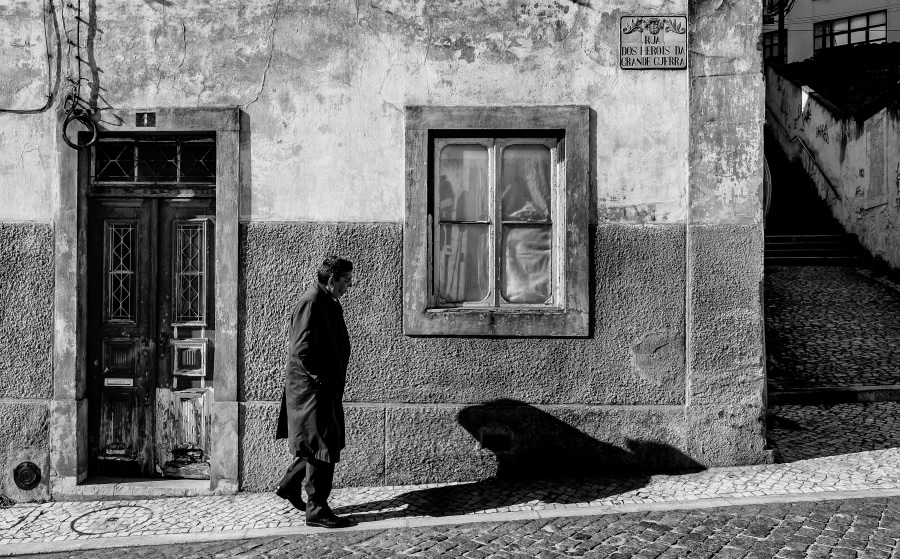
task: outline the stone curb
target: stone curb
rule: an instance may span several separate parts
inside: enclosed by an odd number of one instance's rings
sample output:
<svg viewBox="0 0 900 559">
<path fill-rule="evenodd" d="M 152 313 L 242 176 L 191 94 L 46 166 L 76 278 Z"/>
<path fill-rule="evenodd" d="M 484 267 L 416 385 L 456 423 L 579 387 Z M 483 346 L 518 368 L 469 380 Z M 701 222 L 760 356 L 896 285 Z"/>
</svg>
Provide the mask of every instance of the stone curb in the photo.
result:
<svg viewBox="0 0 900 559">
<path fill-rule="evenodd" d="M 0 550 L 0 557 L 7 557 L 89 550 L 208 542 L 336 532 L 396 529 L 492 522 L 507 522 L 567 517 L 590 516 L 656 511 L 684 510 L 769 504 L 887 497 L 900 496 L 900 488 L 886 489 L 843 490 L 743 497 L 725 497 L 663 502 L 592 506 L 526 511 L 455 515 L 440 517 L 418 517 L 367 522 L 346 529 L 334 530 L 301 526 L 293 527 L 201 532 L 189 534 L 175 534 L 148 536 L 106 537 L 91 539 L 4 545 Z"/>
<path fill-rule="evenodd" d="M 797 389 L 781 391 L 770 391 L 768 395 L 768 406 L 789 405 L 804 405 L 877 402 L 892 401 L 900 401 L 900 385 L 876 385 L 872 386 L 822 387 L 804 389 Z"/>
</svg>

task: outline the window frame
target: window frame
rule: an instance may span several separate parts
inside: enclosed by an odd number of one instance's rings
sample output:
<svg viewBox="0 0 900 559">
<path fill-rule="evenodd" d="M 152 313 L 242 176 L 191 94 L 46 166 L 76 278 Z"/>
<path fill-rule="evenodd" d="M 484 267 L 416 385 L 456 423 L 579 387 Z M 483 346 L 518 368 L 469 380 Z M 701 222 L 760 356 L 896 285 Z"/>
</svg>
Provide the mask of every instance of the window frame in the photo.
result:
<svg viewBox="0 0 900 559">
<path fill-rule="evenodd" d="M 589 242 L 590 172 L 589 149 L 590 109 L 584 106 L 452 107 L 406 106 L 406 211 L 404 233 L 403 329 L 406 336 L 583 337 L 589 335 Z M 506 147 L 509 139 L 540 144 L 551 138 L 556 141 L 556 160 L 551 179 L 555 177 L 557 185 L 551 191 L 553 206 L 550 216 L 553 234 L 551 257 L 552 304 L 500 304 L 499 292 L 492 295 L 498 306 L 478 306 L 470 304 L 438 305 L 436 296 L 435 257 L 437 223 L 434 191 L 435 147 L 439 143 L 462 143 L 479 138 Z M 494 249 L 492 263 L 495 275 L 494 289 L 500 289 L 499 278 L 501 259 Z M 499 156 L 493 158 L 492 173 L 497 173 L 501 162 Z M 501 231 L 493 233 L 492 242 L 499 247 Z"/>
<path fill-rule="evenodd" d="M 787 56 L 787 39 L 788 33 L 784 32 L 785 44 L 781 56 L 778 53 L 779 49 L 780 35 L 780 31 L 772 31 L 763 33 L 763 55 L 764 59 L 774 59 L 782 62 L 786 62 Z"/>
<path fill-rule="evenodd" d="M 558 213 L 560 208 L 559 193 L 560 176 L 559 163 L 559 152 L 564 149 L 563 140 L 558 137 L 525 137 L 504 134 L 496 135 L 437 137 L 433 139 L 434 154 L 430 159 L 434 165 L 430 172 L 430 189 L 433 194 L 441 170 L 437 164 L 442 148 L 453 145 L 482 145 L 488 154 L 488 220 L 476 220 L 488 226 L 488 261 L 493 274 L 486 298 L 478 302 L 445 302 L 435 289 L 431 295 L 430 308 L 553 308 L 559 299 L 558 293 L 560 282 L 558 266 L 555 261 L 559 250 L 557 241 L 560 237 Z M 551 162 L 550 177 L 550 197 L 551 209 L 544 225 L 550 227 L 552 236 L 549 274 L 550 294 L 547 301 L 539 303 L 518 303 L 506 301 L 502 293 L 503 255 L 501 250 L 504 225 L 515 222 L 519 226 L 540 226 L 540 222 L 502 219 L 499 186 L 502 173 L 503 151 L 511 146 L 538 145 L 547 147 Z M 432 239 L 438 239 L 441 224 L 464 223 L 468 220 L 444 220 L 434 217 Z M 432 195 L 430 202 L 431 215 L 438 216 L 440 203 L 438 195 Z M 432 262 L 438 262 L 440 243 L 433 243 L 431 250 Z M 436 284 L 439 270 L 434 268 Z"/>
<path fill-rule="evenodd" d="M 836 47 L 863 44 L 879 44 L 887 42 L 887 23 L 886 10 L 877 10 L 875 11 L 850 15 L 845 17 L 815 22 L 813 40 L 814 52 Z M 881 27 L 886 35 L 878 39 L 870 40 L 870 30 Z M 866 23 L 864 27 L 856 28 L 851 28 L 851 20 L 861 17 L 866 17 Z M 839 35 L 846 35 L 847 41 L 846 45 L 834 45 L 834 38 Z M 884 16 L 884 21 L 875 25 L 871 25 L 871 17 L 879 14 Z M 865 41 L 852 41 L 853 33 L 865 32 Z M 835 24 L 846 21 L 846 30 L 834 31 Z"/>
</svg>

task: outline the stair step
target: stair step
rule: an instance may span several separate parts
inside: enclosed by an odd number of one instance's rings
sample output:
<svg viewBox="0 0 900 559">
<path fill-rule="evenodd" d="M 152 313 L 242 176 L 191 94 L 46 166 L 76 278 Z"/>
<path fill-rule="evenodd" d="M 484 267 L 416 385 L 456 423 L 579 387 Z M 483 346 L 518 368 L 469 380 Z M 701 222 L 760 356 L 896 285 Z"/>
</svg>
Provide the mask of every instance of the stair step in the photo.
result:
<svg viewBox="0 0 900 559">
<path fill-rule="evenodd" d="M 782 257 L 772 257 L 766 256 L 763 263 L 768 266 L 791 266 L 795 265 L 812 266 L 856 266 L 860 264 L 859 258 L 855 257 L 802 257 L 798 256 Z"/>
</svg>

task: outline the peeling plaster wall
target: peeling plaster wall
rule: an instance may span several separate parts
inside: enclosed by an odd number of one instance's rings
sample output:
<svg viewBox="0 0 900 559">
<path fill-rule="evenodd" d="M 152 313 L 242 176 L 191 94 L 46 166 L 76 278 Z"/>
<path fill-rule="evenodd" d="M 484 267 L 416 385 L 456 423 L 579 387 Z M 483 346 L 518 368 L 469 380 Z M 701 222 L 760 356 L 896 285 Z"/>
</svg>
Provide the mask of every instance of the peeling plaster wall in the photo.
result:
<svg viewBox="0 0 900 559">
<path fill-rule="evenodd" d="M 552 0 L 464 2 L 394 0 L 286 2 L 279 0 L 136 3 L 120 0 L 85 4 L 101 31 L 91 38 L 82 37 L 84 60 L 93 60 L 95 70 L 85 64 L 83 74 L 97 85 L 82 92 L 102 107 L 241 106 L 247 114 L 242 125 L 250 130 L 249 180 L 242 196 L 242 216 L 254 220 L 310 220 L 395 223 L 403 220 L 403 105 L 499 105 L 582 104 L 596 109 L 596 139 L 593 190 L 599 218 L 635 222 L 683 222 L 687 176 L 687 81 L 685 72 L 623 71 L 617 68 L 618 18 L 629 13 L 684 14 L 686 1 L 635 0 L 612 2 Z M 47 115 L 4 118 L 0 143 L 9 155 L 0 162 L 0 202 L 0 218 L 49 219 L 52 209 L 55 120 Z M 18 13 L 31 43 L 37 42 L 40 12 L 27 0 L 3 0 L 0 8 Z M 0 92 L 0 103 L 17 107 L 44 103 L 37 88 Z M 28 84 L 47 81 L 38 71 L 44 55 L 35 47 L 19 55 L 16 64 L 29 66 Z M 77 28 L 70 9 L 60 10 L 60 33 Z M 18 187 L 24 170 L 31 187 L 26 194 Z M 64 48 L 64 70 L 78 67 Z M 17 68 L 7 68 L 2 76 L 24 76 Z"/>
<path fill-rule="evenodd" d="M 685 451 L 702 465 L 718 465 L 764 462 L 765 372 L 763 334 L 762 132 L 764 116 L 762 61 L 757 47 L 761 24 L 760 3 L 750 0 L 690 1 L 689 19 L 693 27 L 690 49 L 691 84 L 689 176 L 689 220 L 687 230 L 687 273 L 688 279 L 686 396 L 689 437 Z"/>
<path fill-rule="evenodd" d="M 900 269 L 900 230 L 896 227 L 900 219 L 900 116 L 883 109 L 862 123 L 843 115 L 841 111 L 808 87 L 799 84 L 769 68 L 767 76 L 771 87 L 767 87 L 767 122 L 788 157 L 800 164 L 816 185 L 820 196 L 828 203 L 834 216 L 848 232 L 853 233 L 868 252 L 895 269 Z M 801 141 L 809 148 L 809 153 L 801 147 Z"/>
</svg>

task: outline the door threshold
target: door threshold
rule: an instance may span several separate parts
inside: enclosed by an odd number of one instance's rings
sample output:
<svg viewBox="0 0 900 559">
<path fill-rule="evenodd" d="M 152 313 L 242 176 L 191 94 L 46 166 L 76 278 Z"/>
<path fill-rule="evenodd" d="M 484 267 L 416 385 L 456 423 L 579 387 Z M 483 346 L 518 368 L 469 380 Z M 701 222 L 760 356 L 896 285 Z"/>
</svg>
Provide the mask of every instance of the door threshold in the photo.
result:
<svg viewBox="0 0 900 559">
<path fill-rule="evenodd" d="M 132 478 L 101 476 L 92 476 L 76 486 L 68 488 L 61 492 L 53 492 L 54 500 L 61 501 L 120 500 L 205 496 L 223 494 L 211 488 L 210 480 L 206 479 L 199 480 L 189 479 L 157 478 Z"/>
</svg>

